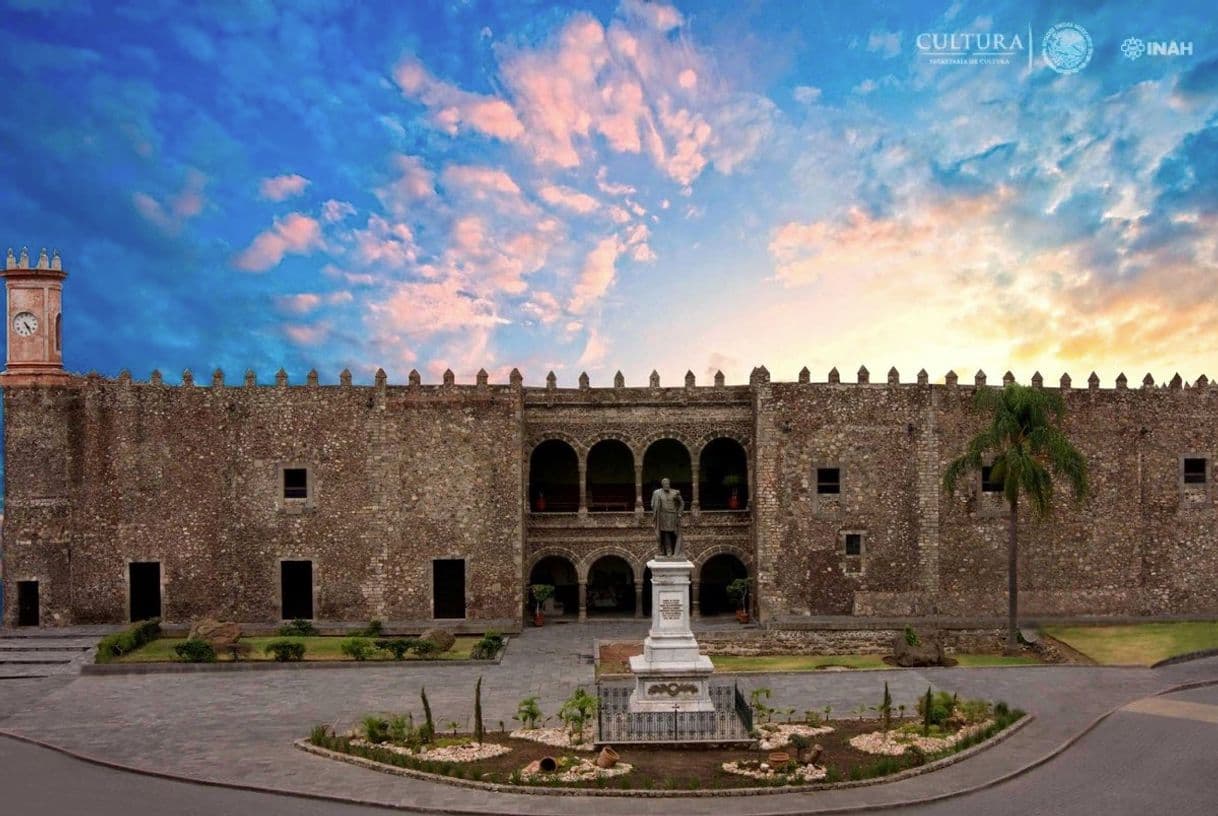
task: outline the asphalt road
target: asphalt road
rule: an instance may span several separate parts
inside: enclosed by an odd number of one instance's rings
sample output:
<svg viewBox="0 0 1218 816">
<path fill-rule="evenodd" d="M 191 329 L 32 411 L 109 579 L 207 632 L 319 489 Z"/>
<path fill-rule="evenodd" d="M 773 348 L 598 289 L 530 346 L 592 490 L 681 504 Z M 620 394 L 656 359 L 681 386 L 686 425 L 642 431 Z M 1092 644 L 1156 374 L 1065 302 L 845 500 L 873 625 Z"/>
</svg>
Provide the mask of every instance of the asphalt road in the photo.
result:
<svg viewBox="0 0 1218 816">
<path fill-rule="evenodd" d="M 1168 813 L 1178 816 L 1212 816 L 1218 812 L 1218 686 L 1158 697 L 1154 705 L 1173 714 L 1121 710 L 1064 753 L 1028 774 L 980 792 L 935 803 L 886 811 L 901 816 L 1128 816 Z M 402 812 L 178 782 L 108 769 L 9 738 L 0 738 L 0 812 L 15 814 L 90 814 L 94 816 L 129 816 L 133 814 L 222 814 L 363 816 Z M 640 813 L 665 813 L 663 800 L 639 800 Z M 725 800 L 706 800 L 708 814 L 725 812 Z"/>
</svg>

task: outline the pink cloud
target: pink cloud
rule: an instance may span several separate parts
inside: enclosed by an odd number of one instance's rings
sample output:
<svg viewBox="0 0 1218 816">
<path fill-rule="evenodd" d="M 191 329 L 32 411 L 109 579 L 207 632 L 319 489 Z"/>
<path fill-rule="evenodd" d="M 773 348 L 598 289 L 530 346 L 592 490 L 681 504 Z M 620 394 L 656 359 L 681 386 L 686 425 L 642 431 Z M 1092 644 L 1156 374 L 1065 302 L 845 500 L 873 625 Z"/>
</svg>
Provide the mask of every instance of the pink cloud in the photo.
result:
<svg viewBox="0 0 1218 816">
<path fill-rule="evenodd" d="M 186 175 L 182 188 L 163 204 L 147 193 L 135 192 L 132 196 L 132 204 L 142 217 L 171 235 L 180 231 L 185 222 L 201 213 L 206 201 L 202 193 L 208 180 L 204 175 L 196 170 L 189 170 Z"/>
<path fill-rule="evenodd" d="M 567 307 L 570 312 L 578 314 L 585 311 L 605 294 L 615 279 L 615 267 L 616 261 L 623 247 L 616 235 L 603 239 L 588 253 L 578 281 L 575 285 Z"/>
<path fill-rule="evenodd" d="M 303 324 L 285 324 L 281 327 L 285 335 L 294 342 L 301 345 L 317 345 L 324 341 L 329 335 L 329 327 L 324 324 L 307 325 Z"/>
<path fill-rule="evenodd" d="M 357 230 L 353 233 L 356 255 L 363 264 L 379 264 L 394 268 L 401 268 L 416 261 L 418 250 L 411 230 L 407 224 L 391 222 L 380 216 L 373 215 L 368 218 L 365 230 Z"/>
<path fill-rule="evenodd" d="M 518 197 L 521 193 L 520 188 L 508 174 L 501 169 L 477 165 L 450 165 L 443 170 L 442 179 L 446 185 L 463 189 L 471 192 L 478 198 L 483 199 L 489 194 L 498 194 Z"/>
<path fill-rule="evenodd" d="M 394 214 L 400 217 L 412 206 L 418 202 L 435 197 L 434 175 L 423 163 L 419 157 L 402 154 L 394 154 L 392 161 L 399 176 L 389 184 L 374 191 L 382 204 Z"/>
<path fill-rule="evenodd" d="M 356 211 L 354 206 L 348 202 L 332 199 L 325 201 L 322 208 L 323 216 L 323 220 L 329 223 L 337 223 L 345 220 L 348 216 L 353 215 Z"/>
<path fill-rule="evenodd" d="M 261 197 L 267 200 L 279 202 L 302 194 L 310 183 L 309 179 L 297 174 L 289 174 L 263 178 L 260 182 L 259 189 Z"/>
<path fill-rule="evenodd" d="M 436 125 L 450 134 L 455 134 L 464 125 L 486 135 L 505 141 L 517 140 L 525 131 L 511 105 L 499 98 L 464 91 L 431 75 L 417 58 L 407 57 L 394 68 L 394 79 L 405 96 L 418 100 L 428 108 Z"/>
<path fill-rule="evenodd" d="M 283 311 L 295 314 L 303 315 L 317 308 L 323 300 L 319 295 L 311 293 L 296 294 L 279 296 L 275 298 L 276 305 Z"/>
<path fill-rule="evenodd" d="M 292 213 L 281 220 L 277 218 L 272 227 L 255 237 L 252 243 L 235 258 L 234 263 L 240 269 L 257 272 L 264 271 L 278 265 L 286 253 L 305 254 L 323 245 L 319 221 L 299 213 Z"/>
<path fill-rule="evenodd" d="M 572 188 L 558 185 L 545 185 L 539 189 L 538 193 L 542 200 L 551 205 L 560 207 L 581 214 L 588 214 L 599 208 L 600 204 L 595 198 Z"/>
<path fill-rule="evenodd" d="M 628 15 L 639 19 L 658 31 L 666 32 L 683 24 L 684 20 L 680 12 L 672 6 L 647 0 L 624 0 L 621 7 Z"/>
<path fill-rule="evenodd" d="M 411 282 L 400 284 L 382 301 L 370 304 L 372 318 L 385 330 L 412 336 L 427 336 L 447 332 L 462 332 L 475 328 L 490 328 L 509 322 L 499 316 L 494 302 L 490 299 L 474 295 L 463 289 L 455 278 L 439 281 Z"/>
</svg>

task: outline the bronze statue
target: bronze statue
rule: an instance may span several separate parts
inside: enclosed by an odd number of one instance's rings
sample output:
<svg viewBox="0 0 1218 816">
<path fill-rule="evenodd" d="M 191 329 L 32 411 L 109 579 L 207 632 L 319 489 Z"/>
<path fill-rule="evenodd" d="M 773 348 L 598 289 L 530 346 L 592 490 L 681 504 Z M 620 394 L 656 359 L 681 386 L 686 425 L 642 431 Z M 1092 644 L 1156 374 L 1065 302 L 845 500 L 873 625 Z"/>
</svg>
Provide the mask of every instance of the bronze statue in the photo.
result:
<svg viewBox="0 0 1218 816">
<path fill-rule="evenodd" d="M 654 514 L 654 522 L 659 542 L 661 555 L 667 557 L 679 556 L 680 552 L 680 536 L 681 514 L 684 507 L 684 501 L 679 491 L 670 487 L 670 480 L 664 477 L 661 481 L 661 487 L 653 492 L 651 500 L 651 507 Z"/>
</svg>

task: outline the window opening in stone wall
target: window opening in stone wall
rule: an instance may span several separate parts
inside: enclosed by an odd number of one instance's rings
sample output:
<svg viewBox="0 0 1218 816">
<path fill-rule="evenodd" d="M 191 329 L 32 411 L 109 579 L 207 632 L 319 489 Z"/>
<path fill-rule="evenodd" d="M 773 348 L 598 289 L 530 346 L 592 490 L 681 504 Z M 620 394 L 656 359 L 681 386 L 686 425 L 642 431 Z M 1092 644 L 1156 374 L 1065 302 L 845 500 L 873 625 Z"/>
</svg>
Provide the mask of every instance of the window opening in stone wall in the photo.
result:
<svg viewBox="0 0 1218 816">
<path fill-rule="evenodd" d="M 574 565 L 567 559 L 560 556 L 546 556 L 538 561 L 531 570 L 528 585 L 547 584 L 555 587 L 553 596 L 544 603 L 542 611 L 547 617 L 558 616 L 578 616 L 578 577 Z M 533 601 L 531 597 L 527 599 L 529 616 L 533 611 Z"/>
<path fill-rule="evenodd" d="M 737 610 L 737 604 L 730 599 L 726 589 L 735 579 L 748 579 L 748 573 L 746 567 L 738 557 L 729 553 L 722 553 L 709 558 L 699 571 L 699 612 L 704 617 L 719 615 L 731 615 Z"/>
<path fill-rule="evenodd" d="M 840 468 L 817 468 L 817 493 L 834 495 L 840 493 Z"/>
<path fill-rule="evenodd" d="M 674 438 L 663 438 L 652 443 L 644 453 L 642 478 L 643 482 L 643 499 L 646 510 L 651 511 L 650 502 L 654 491 L 660 487 L 662 478 L 669 478 L 671 488 L 679 491 L 687 511 L 692 505 L 692 470 L 690 453 L 683 443 Z"/>
<path fill-rule="evenodd" d="M 862 535 L 858 533 L 847 533 L 845 536 L 845 554 L 848 556 L 861 556 L 862 552 Z"/>
<path fill-rule="evenodd" d="M 701 510 L 734 510 L 745 509 L 748 503 L 747 454 L 742 445 L 733 438 L 721 437 L 709 442 L 701 451 L 699 473 L 699 499 Z"/>
<path fill-rule="evenodd" d="M 308 560 L 286 560 L 281 562 L 281 592 L 282 616 L 283 620 L 310 619 L 314 618 L 313 601 L 313 562 Z"/>
<path fill-rule="evenodd" d="M 161 563 L 154 561 L 149 562 L 130 562 L 129 567 L 129 598 L 130 618 L 132 622 L 162 617 L 161 580 Z"/>
<path fill-rule="evenodd" d="M 1185 458 L 1183 461 L 1183 479 L 1185 484 L 1205 484 L 1207 480 L 1207 459 L 1203 458 Z"/>
<path fill-rule="evenodd" d="M 534 448 L 530 457 L 529 480 L 529 493 L 530 507 L 533 512 L 576 512 L 579 508 L 579 472 L 578 457 L 574 449 L 563 440 L 551 439 L 542 442 Z"/>
<path fill-rule="evenodd" d="M 587 509 L 591 512 L 633 511 L 635 504 L 635 473 L 633 453 L 625 443 L 614 439 L 604 439 L 592 446 L 587 457 Z"/>
<path fill-rule="evenodd" d="M 992 472 L 993 470 L 992 466 L 984 465 L 981 469 L 981 488 L 983 493 L 1000 493 L 1004 492 L 1004 482 L 993 478 Z"/>
<path fill-rule="evenodd" d="M 308 499 L 308 472 L 306 468 L 283 468 L 283 495 L 285 499 Z"/>
<path fill-rule="evenodd" d="M 433 618 L 461 619 L 466 617 L 465 594 L 465 559 L 435 559 L 433 563 Z"/>
</svg>

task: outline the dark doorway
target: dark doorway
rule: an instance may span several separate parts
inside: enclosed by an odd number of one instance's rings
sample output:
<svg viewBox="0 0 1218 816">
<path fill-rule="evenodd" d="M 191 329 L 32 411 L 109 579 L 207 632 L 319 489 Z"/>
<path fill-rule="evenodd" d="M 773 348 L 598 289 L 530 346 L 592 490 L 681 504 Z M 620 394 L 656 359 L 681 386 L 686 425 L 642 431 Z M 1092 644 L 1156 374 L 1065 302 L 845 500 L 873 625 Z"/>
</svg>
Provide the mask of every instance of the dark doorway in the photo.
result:
<svg viewBox="0 0 1218 816">
<path fill-rule="evenodd" d="M 563 440 L 551 439 L 542 442 L 534 448 L 530 458 L 529 483 L 530 509 L 534 512 L 576 512 L 579 508 L 579 470 L 578 457 L 574 449 Z"/>
<path fill-rule="evenodd" d="M 160 562 L 130 562 L 129 567 L 129 594 L 130 620 L 134 622 L 161 617 Z"/>
<path fill-rule="evenodd" d="M 39 615 L 40 602 L 39 597 L 39 582 L 35 580 L 17 582 L 17 601 L 18 609 L 17 626 L 38 626 L 40 622 Z"/>
<path fill-rule="evenodd" d="M 307 560 L 281 561 L 281 582 L 282 616 L 283 620 L 310 619 L 314 618 L 313 603 L 313 562 Z"/>
<path fill-rule="evenodd" d="M 569 560 L 560 556 L 548 556 L 539 560 L 530 571 L 529 585 L 540 584 L 547 584 L 555 587 L 554 594 L 548 603 L 552 610 L 546 614 L 569 616 L 578 616 L 578 579 L 576 570 Z M 535 609 L 535 603 L 530 595 L 528 599 L 528 612 L 531 617 Z"/>
<path fill-rule="evenodd" d="M 700 572 L 699 606 L 701 616 L 709 616 L 734 613 L 737 607 L 727 595 L 727 586 L 734 580 L 748 577 L 747 569 L 738 557 L 725 553 L 714 556 L 706 561 Z"/>
<path fill-rule="evenodd" d="M 608 614 L 625 615 L 633 615 L 635 607 L 634 584 L 633 570 L 628 562 L 619 556 L 607 555 L 593 563 L 588 572 L 586 604 L 588 615 Z"/>
<path fill-rule="evenodd" d="M 466 618 L 465 599 L 465 559 L 438 559 L 433 561 L 433 618 Z"/>
<path fill-rule="evenodd" d="M 661 479 L 668 478 L 672 488 L 679 491 L 684 501 L 685 509 L 689 511 L 692 501 L 692 470 L 689 452 L 681 442 L 675 439 L 665 438 L 652 443 L 645 452 L 643 460 L 643 498 L 646 509 L 651 510 L 650 502 L 652 493 L 661 486 Z"/>
</svg>

